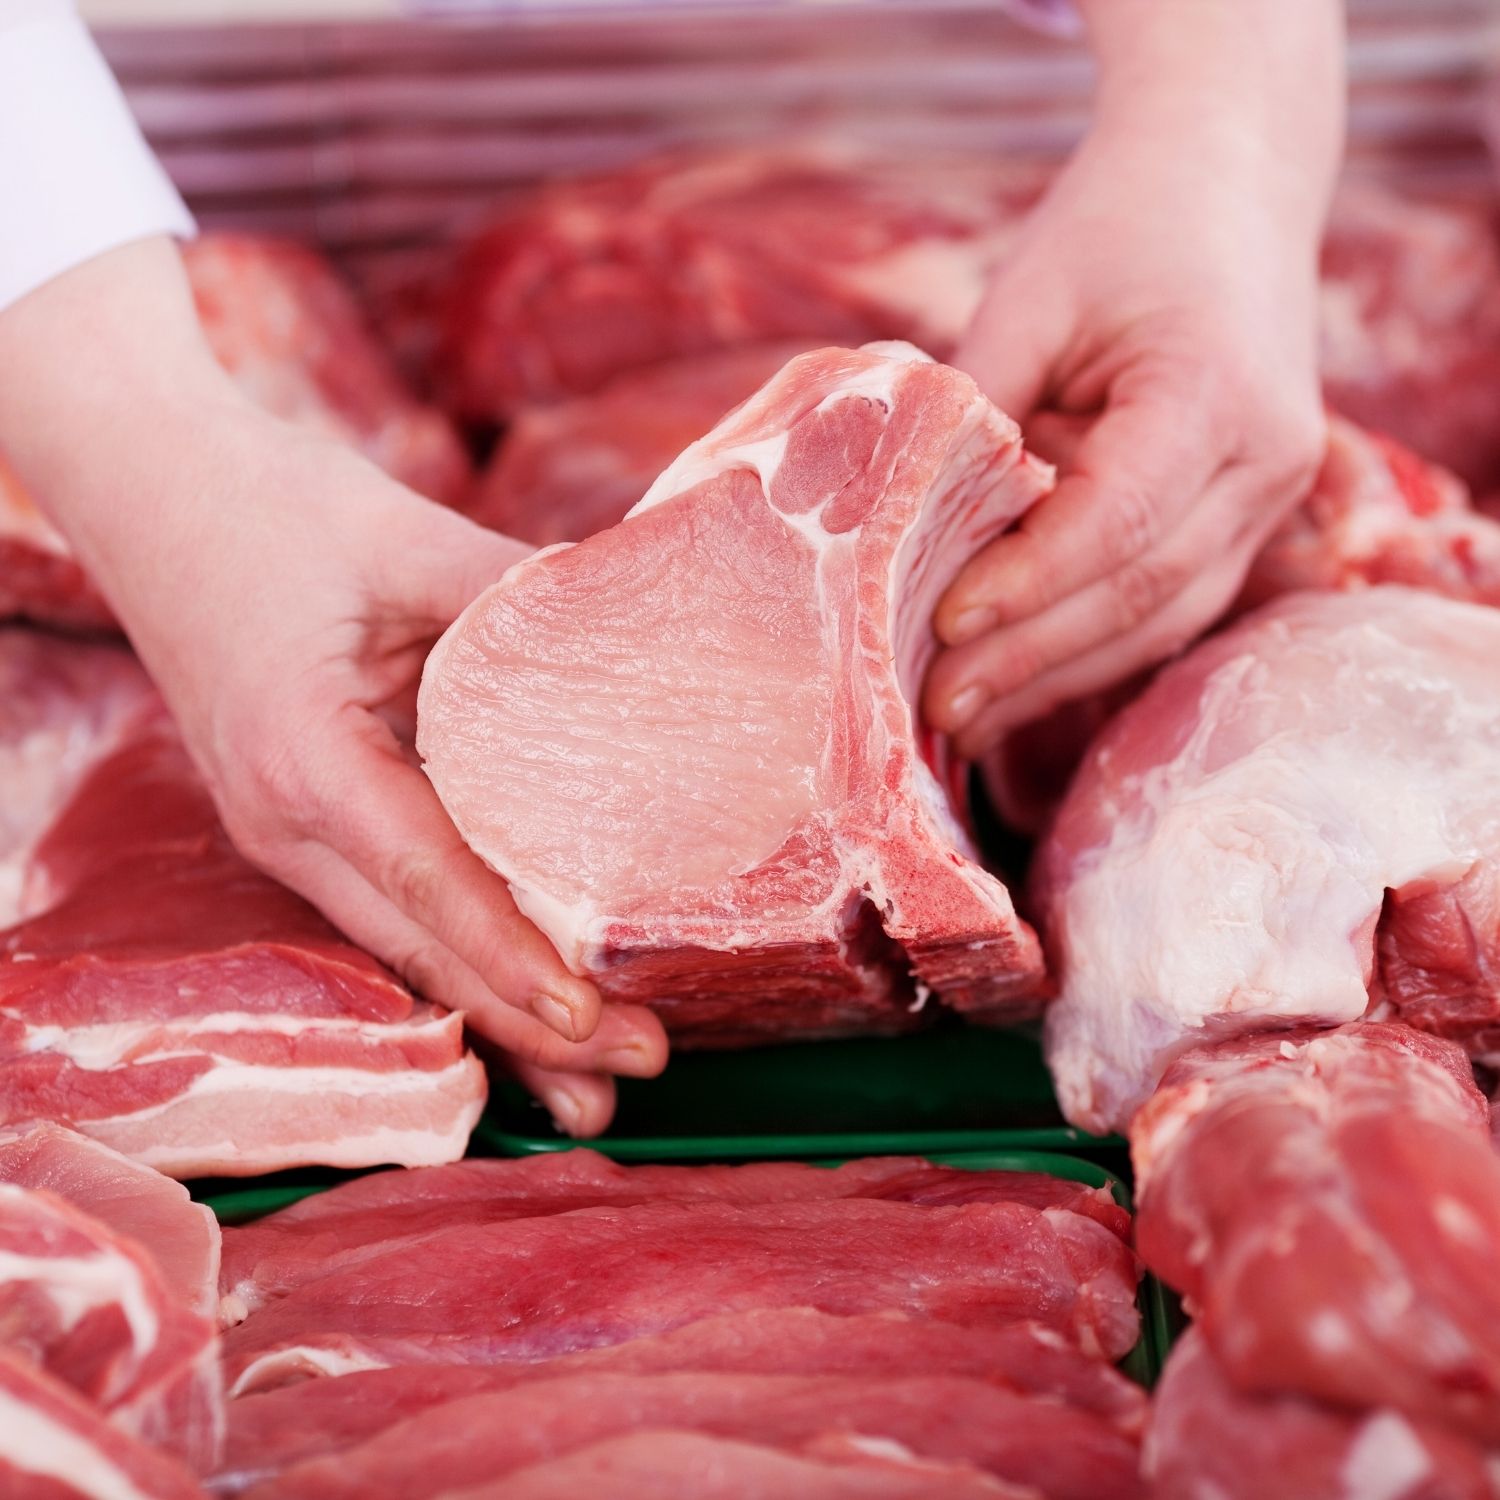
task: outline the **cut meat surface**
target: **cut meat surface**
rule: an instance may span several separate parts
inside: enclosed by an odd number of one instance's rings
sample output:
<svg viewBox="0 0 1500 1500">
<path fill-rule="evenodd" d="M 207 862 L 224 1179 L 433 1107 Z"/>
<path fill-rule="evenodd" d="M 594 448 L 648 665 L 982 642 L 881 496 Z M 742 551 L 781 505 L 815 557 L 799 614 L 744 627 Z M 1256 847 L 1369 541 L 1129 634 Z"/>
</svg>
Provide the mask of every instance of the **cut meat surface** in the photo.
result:
<svg viewBox="0 0 1500 1500">
<path fill-rule="evenodd" d="M 1493 1464 L 1483 1449 L 1443 1429 L 1413 1422 L 1387 1409 L 1358 1415 L 1293 1397 L 1253 1397 L 1234 1390 L 1200 1335 L 1191 1329 L 1175 1346 L 1154 1395 L 1152 1423 L 1146 1446 L 1146 1471 L 1154 1500 L 1271 1500 L 1274 1496 L 1329 1500 L 1494 1500 Z"/>
<path fill-rule="evenodd" d="M 501 1222 L 605 1205 L 706 1201 L 740 1205 L 869 1197 L 922 1204 L 999 1201 L 1063 1208 L 1097 1219 L 1128 1241 L 1131 1219 L 1106 1190 L 1039 1174 L 975 1171 L 937 1166 L 914 1158 L 869 1158 L 831 1170 L 790 1163 L 761 1163 L 732 1167 L 622 1166 L 592 1151 L 573 1151 L 516 1160 L 469 1159 L 446 1166 L 368 1176 L 313 1196 L 250 1225 L 226 1231 L 223 1283 L 225 1321 L 235 1322 L 253 1309 L 311 1280 L 343 1271 L 400 1246 L 412 1247 L 458 1226 Z"/>
<path fill-rule="evenodd" d="M 653 1003 L 677 1036 L 701 1043 L 741 1043 L 766 1035 L 901 1028 L 929 990 L 957 1009 L 1000 1020 L 1034 1012 L 1043 988 L 1040 949 L 1001 884 L 981 868 L 919 746 L 912 705 L 936 645 L 928 621 L 952 569 L 1050 488 L 1050 471 L 1023 453 L 1017 429 L 963 376 L 898 345 L 803 355 L 668 468 L 624 523 L 575 546 L 547 550 L 515 566 L 456 622 L 429 657 L 420 694 L 418 742 L 430 778 L 466 841 L 497 871 L 575 971 L 595 976 L 607 997 Z"/>
<path fill-rule="evenodd" d="M 1272 604 L 1167 668 L 1096 740 L 1040 852 L 1038 894 L 1061 987 L 1048 1019 L 1048 1052 L 1063 1108 L 1073 1122 L 1095 1129 L 1123 1128 L 1175 1053 L 1195 1040 L 1301 1022 L 1331 1026 L 1361 1018 L 1375 996 L 1415 1023 L 1460 1036 L 1477 1056 L 1492 1055 L 1500 1007 L 1500 787 L 1493 770 L 1500 750 L 1500 612 L 1383 585 L 1345 595 L 1298 594 Z"/>
<path fill-rule="evenodd" d="M 435 369 L 451 398 L 469 415 L 501 418 L 521 404 L 594 391 L 620 372 L 680 356 L 784 338 L 856 345 L 869 339 L 904 338 L 944 353 L 964 330 L 982 295 L 986 275 L 1042 185 L 1035 175 L 950 159 L 858 161 L 828 153 L 741 150 L 682 154 L 547 188 L 489 226 L 463 252 L 442 299 Z"/>
<path fill-rule="evenodd" d="M 1051 1329 L 1023 1323 L 1001 1328 L 973 1328 L 886 1312 L 835 1317 L 802 1307 L 716 1315 L 663 1334 L 528 1365 L 492 1366 L 405 1365 L 301 1382 L 231 1402 L 224 1460 L 213 1484 L 218 1493 L 236 1493 L 301 1461 L 339 1453 L 432 1406 L 529 1382 L 588 1372 L 649 1375 L 677 1371 L 710 1371 L 722 1374 L 821 1376 L 959 1376 L 1067 1406 L 1093 1416 L 1133 1443 L 1139 1438 L 1146 1415 L 1146 1393 L 1107 1364 L 1089 1357 Z"/>
<path fill-rule="evenodd" d="M 1321 367 L 1329 403 L 1354 420 L 1389 433 L 1425 457 L 1447 466 L 1478 487 L 1493 487 L 1500 478 L 1500 424 L 1495 421 L 1494 392 L 1500 388 L 1500 247 L 1490 218 L 1467 208 L 1412 201 L 1371 187 L 1344 190 L 1336 201 L 1323 251 L 1321 302 Z"/>
<path fill-rule="evenodd" d="M 784 1500 L 790 1494 L 812 1500 L 928 1500 L 937 1495 L 956 1500 L 1035 1500 L 1035 1492 L 1004 1484 L 968 1467 L 924 1463 L 878 1441 L 831 1439 L 797 1455 L 699 1434 L 652 1430 L 609 1441 L 471 1489 L 448 1491 L 448 1500 L 576 1500 L 579 1495 L 608 1495 L 635 1500 Z"/>
<path fill-rule="evenodd" d="M 26 1361 L 0 1348 L 0 1491 L 10 1500 L 204 1500 L 204 1494 L 185 1467 L 162 1452 L 138 1441 L 69 1388 Z"/>
<path fill-rule="evenodd" d="M 1005 1203 L 936 1207 L 877 1201 L 847 1200 L 744 1207 L 703 1203 L 604 1208 L 453 1230 L 428 1242 L 423 1260 L 453 1271 L 414 1283 L 405 1247 L 363 1261 L 348 1272 L 311 1281 L 259 1310 L 225 1335 L 225 1364 L 237 1395 L 305 1376 L 410 1362 L 529 1362 L 660 1333 L 721 1313 L 807 1306 L 836 1315 L 891 1310 L 983 1328 L 1035 1320 L 1064 1333 L 1085 1352 L 1117 1361 L 1134 1345 L 1139 1327 L 1134 1256 L 1113 1231 L 1077 1213 Z"/>
<path fill-rule="evenodd" d="M 54 1194 L 148 1252 L 170 1293 L 184 1306 L 209 1319 L 216 1317 L 221 1238 L 217 1220 L 210 1208 L 193 1202 L 182 1185 L 78 1133 L 47 1121 L 0 1133 L 0 1182 Z"/>
<path fill-rule="evenodd" d="M 9 1351 L 23 1354 L 51 1375 L 73 1388 L 128 1432 L 145 1442 L 170 1448 L 200 1467 L 214 1464 L 222 1429 L 222 1401 L 212 1321 L 182 1305 L 147 1252 L 49 1193 L 0 1182 L 0 1321 Z"/>
<path fill-rule="evenodd" d="M 1048 1401 L 1023 1397 L 983 1382 L 953 1377 L 783 1376 L 695 1373 L 653 1375 L 592 1373 L 531 1382 L 504 1392 L 456 1400 L 399 1423 L 365 1446 L 292 1469 L 256 1493 L 266 1500 L 417 1500 L 481 1483 L 644 1428 L 663 1427 L 749 1441 L 771 1448 L 794 1451 L 828 1433 L 896 1444 L 925 1460 L 973 1466 L 1057 1500 L 1100 1500 L 1141 1495 L 1136 1446 L 1097 1418 Z M 431 1462 L 434 1453 L 445 1455 L 440 1469 Z"/>
<path fill-rule="evenodd" d="M 539 545 L 579 540 L 618 523 L 670 462 L 775 374 L 788 360 L 811 347 L 807 340 L 716 351 L 622 372 L 596 393 L 556 404 L 526 407 L 511 421 L 496 455 L 464 509 L 483 525 Z"/>
<path fill-rule="evenodd" d="M 1362 1023 L 1325 1033 L 1302 1030 L 1226 1042 L 1188 1052 L 1176 1061 L 1131 1130 L 1141 1198 L 1137 1240 L 1148 1265 L 1183 1294 L 1229 1379 L 1242 1391 L 1302 1394 L 1357 1410 L 1387 1407 L 1414 1420 L 1449 1426 L 1491 1445 L 1500 1440 L 1500 1289 L 1493 1270 L 1500 1239 L 1500 1165 L 1490 1141 L 1488 1110 L 1461 1048 L 1398 1023 Z"/>
<path fill-rule="evenodd" d="M 178 1176 L 253 1173 L 309 1163 L 356 1166 L 387 1162 L 433 1163 L 460 1156 L 484 1100 L 483 1070 L 463 1046 L 460 1017 L 420 1004 L 371 958 L 349 944 L 308 905 L 248 865 L 233 849 L 160 704 L 148 698 L 81 776 L 45 833 L 33 842 L 20 882 L 30 917 L 0 934 L 0 1126 L 45 1119 L 63 1122 L 137 1160 Z M 89 675 L 61 666 L 51 681 L 87 685 Z M 46 648 L 64 662 L 85 648 L 54 640 Z"/>
</svg>

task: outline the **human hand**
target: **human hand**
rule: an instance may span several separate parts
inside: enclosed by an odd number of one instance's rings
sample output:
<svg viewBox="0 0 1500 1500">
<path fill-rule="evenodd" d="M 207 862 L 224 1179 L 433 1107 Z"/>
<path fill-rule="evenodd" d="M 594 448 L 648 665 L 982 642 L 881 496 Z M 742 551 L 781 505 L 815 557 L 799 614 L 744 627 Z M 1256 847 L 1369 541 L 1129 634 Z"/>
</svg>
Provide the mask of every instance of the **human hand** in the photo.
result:
<svg viewBox="0 0 1500 1500">
<path fill-rule="evenodd" d="M 1312 50 L 1330 51 L 1325 4 L 1255 8 L 1198 0 L 1191 5 L 1096 0 L 1089 18 L 1105 66 L 1093 131 L 1020 233 L 955 359 L 1025 429 L 1029 444 L 1061 464 L 1057 490 L 965 566 L 938 605 L 934 624 L 944 647 L 927 680 L 924 713 L 970 757 L 982 754 L 1010 728 L 1124 679 L 1182 649 L 1233 601 L 1255 552 L 1311 484 L 1323 446 L 1316 363 L 1317 243 L 1339 141 L 1337 103 L 1318 96 L 1288 99 L 1261 55 L 1274 10 L 1299 27 L 1323 10 Z"/>
<path fill-rule="evenodd" d="M 169 339 L 156 353 L 173 375 L 145 374 L 133 401 L 99 395 L 69 433 L 43 493 L 64 499 L 57 513 L 165 696 L 236 844 L 255 863 L 309 899 L 342 930 L 434 1000 L 465 1012 L 471 1026 L 506 1052 L 508 1064 L 570 1134 L 597 1134 L 614 1110 L 613 1075 L 650 1076 L 666 1062 L 666 1039 L 658 1019 L 639 1007 L 602 1006 L 594 985 L 568 972 L 544 935 L 518 911 L 505 883 L 468 850 L 391 727 L 411 705 L 425 656 L 436 637 L 481 589 L 530 549 L 417 497 L 343 446 L 287 426 L 250 406 L 229 383 Z M 144 295 L 172 325 L 175 298 L 155 290 L 161 266 L 142 268 L 128 258 L 95 287 L 74 287 L 75 310 L 107 344 L 124 335 L 135 315 L 104 292 L 141 272 Z M 6 316 L 3 337 L 9 339 L 24 303 Z M 50 337 L 68 338 L 50 318 Z"/>
</svg>

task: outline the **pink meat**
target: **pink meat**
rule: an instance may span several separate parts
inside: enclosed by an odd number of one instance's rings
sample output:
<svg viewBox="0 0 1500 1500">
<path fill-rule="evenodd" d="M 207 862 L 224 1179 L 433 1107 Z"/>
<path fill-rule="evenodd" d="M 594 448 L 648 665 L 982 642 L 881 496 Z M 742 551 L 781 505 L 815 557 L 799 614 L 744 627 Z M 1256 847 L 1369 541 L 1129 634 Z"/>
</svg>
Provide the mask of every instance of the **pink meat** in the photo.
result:
<svg viewBox="0 0 1500 1500">
<path fill-rule="evenodd" d="M 1152 1423 L 1146 1446 L 1146 1469 L 1153 1500 L 1268 1500 L 1275 1496 L 1333 1500 L 1493 1500 L 1492 1462 L 1482 1448 L 1438 1427 L 1412 1422 L 1390 1409 L 1356 1414 L 1293 1397 L 1250 1397 L 1233 1389 L 1198 1332 L 1190 1330 L 1175 1346 L 1154 1396 Z"/>
<path fill-rule="evenodd" d="M 51 1193 L 148 1251 L 170 1293 L 183 1305 L 208 1318 L 216 1317 L 221 1238 L 218 1221 L 208 1207 L 193 1202 L 184 1188 L 167 1177 L 67 1128 L 46 1121 L 0 1133 L 0 1182 Z"/>
<path fill-rule="evenodd" d="M 1106 1190 L 1039 1174 L 979 1171 L 941 1167 L 913 1158 L 863 1159 L 832 1170 L 783 1162 L 729 1167 L 621 1166 L 589 1150 L 572 1151 L 515 1160 L 470 1159 L 449 1165 L 363 1177 L 303 1200 L 251 1225 L 227 1230 L 222 1285 L 226 1320 L 233 1321 L 310 1280 L 345 1271 L 367 1259 L 404 1245 L 409 1249 L 460 1225 L 494 1223 L 604 1205 L 706 1201 L 747 1204 L 865 1198 L 932 1204 L 978 1201 L 1019 1201 L 1038 1208 L 1059 1207 L 1093 1217 L 1129 1241 L 1130 1218 Z"/>
<path fill-rule="evenodd" d="M 1320 1033 L 1305 1029 L 1219 1043 L 1187 1052 L 1175 1062 L 1131 1129 L 1141 1195 L 1137 1242 L 1149 1266 L 1183 1293 L 1228 1378 L 1245 1392 L 1300 1394 L 1356 1409 L 1389 1408 L 1413 1419 L 1447 1425 L 1493 1445 L 1500 1440 L 1500 1288 L 1493 1271 L 1500 1238 L 1500 1166 L 1490 1142 L 1488 1110 L 1461 1048 L 1400 1024 L 1371 1022 Z"/>
<path fill-rule="evenodd" d="M 61 627 L 87 630 L 112 628 L 113 618 L 108 606 L 99 596 L 63 538 L 40 511 L 32 497 L 0 455 L 0 619 L 31 618 Z"/>
<path fill-rule="evenodd" d="M 1329 403 L 1355 421 L 1388 432 L 1420 454 L 1460 473 L 1471 485 L 1492 487 L 1500 478 L 1500 424 L 1496 420 L 1494 393 L 1500 386 L 1500 248 L 1492 221 L 1469 208 L 1416 202 L 1370 187 L 1345 190 L 1337 200 L 1322 254 L 1321 363 Z"/>
<path fill-rule="evenodd" d="M 1036 1320 L 1063 1332 L 1086 1352 L 1117 1360 L 1138 1336 L 1134 1256 L 1115 1234 L 1093 1220 L 1064 1210 L 1001 1203 L 939 1208 L 858 1200 L 746 1206 L 700 1203 L 590 1209 L 504 1224 L 460 1227 L 427 1241 L 422 1264 L 444 1271 L 413 1280 L 410 1257 L 402 1247 L 303 1286 L 260 1309 L 225 1335 L 225 1364 L 237 1395 L 303 1376 L 404 1363 L 533 1361 L 667 1331 L 714 1314 L 805 1306 L 840 1315 L 886 1310 L 985 1327 Z"/>
<path fill-rule="evenodd" d="M 901 1377 L 725 1375 L 699 1372 L 654 1375 L 593 1373 L 532 1382 L 511 1390 L 459 1399 L 401 1422 L 363 1446 L 290 1469 L 256 1493 L 270 1500 L 422 1500 L 494 1479 L 631 1432 L 656 1427 L 699 1432 L 792 1451 L 829 1433 L 896 1444 L 925 1460 L 973 1466 L 1054 1500 L 1108 1500 L 1142 1495 L 1136 1446 L 1096 1418 L 1052 1402 L 1017 1395 L 987 1383 L 950 1376 Z"/>
<path fill-rule="evenodd" d="M 204 1500 L 204 1494 L 187 1470 L 168 1455 L 139 1441 L 66 1386 L 8 1350 L 0 1349 L 0 1491 L 10 1500 L 105 1500 Z"/>
<path fill-rule="evenodd" d="M 1300 594 L 1270 605 L 1168 668 L 1095 742 L 1040 852 L 1038 894 L 1062 988 L 1048 1019 L 1048 1054 L 1066 1114 L 1090 1128 L 1123 1127 L 1175 1053 L 1198 1039 L 1300 1022 L 1333 1026 L 1363 1016 L 1374 997 L 1421 1024 L 1461 1033 L 1476 1055 L 1489 1055 L 1500 1010 L 1500 694 L 1500 612 L 1389 586 L 1341 595 Z"/>
<path fill-rule="evenodd" d="M 240 1398 L 229 1407 L 229 1430 L 215 1490 L 235 1494 L 299 1461 L 340 1453 L 433 1406 L 527 1382 L 591 1372 L 650 1375 L 676 1371 L 712 1371 L 720 1374 L 889 1377 L 962 1376 L 1090 1414 L 1132 1442 L 1138 1439 L 1146 1414 L 1146 1393 L 1102 1361 L 1085 1356 L 1057 1333 L 1034 1324 L 972 1328 L 885 1312 L 836 1317 L 804 1307 L 715 1315 L 670 1332 L 528 1365 L 416 1365 L 351 1373 L 336 1379 L 311 1380 Z"/>
<path fill-rule="evenodd" d="M 1035 1492 L 1004 1484 L 967 1467 L 924 1463 L 882 1444 L 831 1436 L 798 1455 L 692 1433 L 650 1430 L 614 1439 L 473 1488 L 452 1492 L 449 1500 L 575 1500 L 582 1495 L 607 1495 L 629 1500 L 781 1500 L 930 1500 L 1035 1500 Z"/>
<path fill-rule="evenodd" d="M 489 527 L 539 545 L 579 540 L 620 522 L 667 465 L 812 342 L 805 340 L 715 351 L 621 372 L 598 392 L 559 403 L 524 407 L 510 422 L 496 455 L 464 508 L 472 518 Z"/>
<path fill-rule="evenodd" d="M 982 294 L 987 268 L 999 257 L 1041 184 L 1034 175 L 946 159 L 862 161 L 804 151 L 733 150 L 681 154 L 546 188 L 493 222 L 465 248 L 441 298 L 436 368 L 451 398 L 468 414 L 493 418 L 535 401 L 594 391 L 623 371 L 685 355 L 785 338 L 855 345 L 870 339 L 907 338 L 941 355 L 963 331 Z"/>
<path fill-rule="evenodd" d="M 21 1354 L 76 1391 L 140 1441 L 167 1447 L 205 1469 L 215 1462 L 222 1429 L 222 1400 L 212 1321 L 181 1303 L 148 1252 L 51 1194 L 0 1183 L 0 1321 L 9 1351 Z"/>
<path fill-rule="evenodd" d="M 251 867 L 235 853 L 159 702 L 140 701 L 113 742 L 88 724 L 80 739 L 95 752 L 43 836 L 34 840 L 18 877 L 28 918 L 0 934 L 0 1126 L 43 1118 L 63 1122 L 145 1164 L 178 1175 L 251 1173 L 312 1162 L 353 1166 L 389 1161 L 428 1163 L 460 1155 L 485 1096 L 482 1069 L 463 1047 L 460 1017 L 420 1004 L 370 957 L 350 945 L 308 905 Z M 60 664 L 48 681 L 87 690 L 92 678 L 72 662 L 95 663 L 91 649 L 53 640 L 46 654 Z"/>
<path fill-rule="evenodd" d="M 419 702 L 418 749 L 451 817 L 576 971 L 596 977 L 607 996 L 654 1003 L 676 1034 L 700 1043 L 741 1043 L 766 1035 L 902 1028 L 930 990 L 957 1008 L 1005 1019 L 1035 1011 L 1042 985 L 1041 952 L 1001 884 L 982 869 L 920 749 L 911 706 L 936 645 L 927 622 L 953 567 L 1048 489 L 1050 472 L 1023 453 L 1017 430 L 965 376 L 896 346 L 802 355 L 670 467 L 619 527 L 518 563 L 456 622 L 428 659 Z"/>
</svg>

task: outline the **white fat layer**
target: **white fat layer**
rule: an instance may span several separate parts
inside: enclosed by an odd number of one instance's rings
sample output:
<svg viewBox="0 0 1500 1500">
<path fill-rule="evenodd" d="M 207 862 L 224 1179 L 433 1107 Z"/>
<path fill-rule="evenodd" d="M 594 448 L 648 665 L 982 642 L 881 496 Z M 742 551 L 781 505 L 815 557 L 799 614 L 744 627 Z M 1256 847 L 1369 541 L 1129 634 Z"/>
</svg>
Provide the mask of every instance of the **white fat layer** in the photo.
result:
<svg viewBox="0 0 1500 1500">
<path fill-rule="evenodd" d="M 205 1073 L 175 1099 L 122 1117 L 85 1122 L 86 1132 L 127 1151 L 136 1160 L 173 1176 L 212 1174 L 247 1175 L 309 1163 L 350 1168 L 386 1163 L 408 1166 L 439 1165 L 460 1158 L 484 1105 L 483 1067 L 469 1053 L 455 1063 L 436 1071 L 376 1072 L 352 1069 L 228 1066 Z M 334 1124 L 333 1102 L 392 1100 L 407 1114 L 413 1101 L 430 1095 L 444 1116 L 418 1128 L 376 1123 L 363 1131 L 341 1130 L 329 1134 L 284 1132 L 260 1145 L 232 1138 L 210 1139 L 200 1132 L 213 1120 L 201 1107 L 216 1097 L 249 1094 L 262 1099 L 265 1118 L 295 1119 L 298 1101 L 310 1097 L 331 1107 L 315 1111 L 308 1124 Z M 174 1113 L 187 1113 L 194 1129 L 190 1138 L 173 1140 Z M 166 1121 L 167 1129 L 140 1130 L 153 1121 Z"/>
<path fill-rule="evenodd" d="M 1399 1500 L 1412 1493 L 1431 1470 L 1431 1462 L 1424 1445 L 1405 1419 L 1395 1412 L 1382 1411 L 1368 1419 L 1362 1426 L 1341 1468 L 1341 1479 L 1347 1500 Z"/>
<path fill-rule="evenodd" d="M 361 1350 L 347 1351 L 309 1344 L 284 1347 L 252 1360 L 236 1379 L 227 1393 L 231 1399 L 283 1384 L 288 1377 L 335 1377 L 388 1367 L 387 1362 Z"/>
<path fill-rule="evenodd" d="M 5 1392 L 0 1392 L 0 1465 L 28 1475 L 44 1476 L 91 1500 L 151 1500 L 99 1448 L 71 1428 L 55 1421 L 51 1416 Z"/>
</svg>

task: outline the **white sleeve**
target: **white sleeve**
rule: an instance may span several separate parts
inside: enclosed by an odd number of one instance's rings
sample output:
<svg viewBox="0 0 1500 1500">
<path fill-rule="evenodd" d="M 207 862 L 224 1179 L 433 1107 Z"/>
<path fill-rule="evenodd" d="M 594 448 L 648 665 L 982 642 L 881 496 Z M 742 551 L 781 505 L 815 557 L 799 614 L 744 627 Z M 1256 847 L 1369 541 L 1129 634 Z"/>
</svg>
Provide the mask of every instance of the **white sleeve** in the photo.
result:
<svg viewBox="0 0 1500 1500">
<path fill-rule="evenodd" d="M 162 234 L 184 237 L 194 234 L 193 219 L 139 132 L 117 83 L 68 0 L 0 0 L 0 309 L 64 271 L 100 253 L 136 239 Z"/>
</svg>

